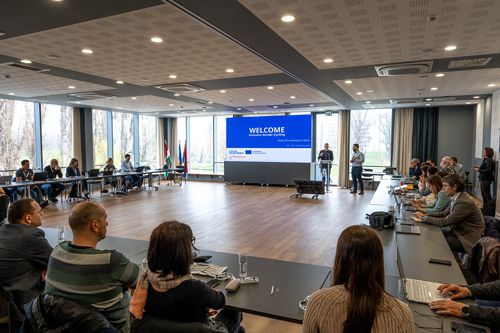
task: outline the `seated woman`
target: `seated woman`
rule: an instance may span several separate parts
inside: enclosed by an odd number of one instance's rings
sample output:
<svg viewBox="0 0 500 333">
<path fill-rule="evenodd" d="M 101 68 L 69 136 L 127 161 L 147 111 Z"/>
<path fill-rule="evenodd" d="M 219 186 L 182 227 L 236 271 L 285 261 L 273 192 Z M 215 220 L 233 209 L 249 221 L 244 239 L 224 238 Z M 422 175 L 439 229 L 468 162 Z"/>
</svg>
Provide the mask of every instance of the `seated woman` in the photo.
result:
<svg viewBox="0 0 500 333">
<path fill-rule="evenodd" d="M 106 163 L 103 168 L 102 171 L 105 172 L 113 173 L 116 169 L 113 162 L 113 160 L 111 157 L 106 160 Z M 113 188 L 116 187 L 117 183 L 116 179 L 113 177 L 106 177 L 105 180 L 105 185 L 110 184 Z"/>
<path fill-rule="evenodd" d="M 151 235 L 147 256 L 148 267 L 139 280 L 130 307 L 130 311 L 138 321 L 145 316 L 151 316 L 172 321 L 185 323 L 196 322 L 204 323 L 214 327 L 225 327 L 229 333 L 245 332 L 240 325 L 242 317 L 240 312 L 223 308 L 225 304 L 225 298 L 224 294 L 211 288 L 203 282 L 193 279 L 190 273 L 190 267 L 193 262 L 193 255 L 194 239 L 191 228 L 186 224 L 175 221 L 162 223 L 154 229 Z M 207 318 L 211 311 L 222 309 L 212 321 Z"/>
<path fill-rule="evenodd" d="M 428 188 L 431 192 L 431 194 L 427 196 L 417 200 L 412 201 L 412 205 L 416 208 L 416 210 L 425 214 L 435 213 L 440 212 L 445 210 L 449 203 L 450 199 L 442 190 L 442 179 L 438 175 L 434 175 L 428 178 L 427 185 Z"/>
<path fill-rule="evenodd" d="M 81 176 L 81 173 L 78 167 L 79 163 L 77 159 L 76 158 L 72 158 L 70 162 L 68 167 L 66 169 L 66 177 L 74 177 Z M 71 198 L 77 198 L 78 196 L 78 181 L 73 181 L 72 184 L 72 188 L 70 192 L 68 197 Z M 87 182 L 84 180 L 82 180 L 82 186 L 83 194 L 87 200 L 89 197 L 89 193 L 87 189 Z"/>
<path fill-rule="evenodd" d="M 418 187 L 420 195 L 421 194 L 423 193 L 424 189 L 426 189 L 426 181 L 428 177 L 428 173 L 427 173 L 429 166 L 426 162 L 424 162 L 421 167 L 422 174 L 419 178 Z"/>
<path fill-rule="evenodd" d="M 352 333 L 379 333 L 414 332 L 413 318 L 408 306 L 385 292 L 384 287 L 384 267 L 383 250 L 381 242 L 375 231 L 366 226 L 357 225 L 346 228 L 341 234 L 338 240 L 333 270 L 334 278 L 332 287 L 317 291 L 311 296 L 306 309 L 303 326 L 303 333 Z"/>
</svg>

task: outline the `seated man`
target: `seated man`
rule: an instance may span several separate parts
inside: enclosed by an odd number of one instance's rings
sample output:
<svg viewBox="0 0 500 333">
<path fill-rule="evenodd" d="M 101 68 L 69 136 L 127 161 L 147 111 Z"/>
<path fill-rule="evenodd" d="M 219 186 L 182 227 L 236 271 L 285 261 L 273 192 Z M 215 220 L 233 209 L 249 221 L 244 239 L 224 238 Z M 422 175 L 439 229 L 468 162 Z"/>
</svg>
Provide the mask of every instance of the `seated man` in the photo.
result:
<svg viewBox="0 0 500 333">
<path fill-rule="evenodd" d="M 465 177 L 465 172 L 462 164 L 458 163 L 458 161 L 457 157 L 453 156 L 451 158 L 450 156 L 451 162 L 451 167 L 454 171 L 455 174 L 457 174 L 464 179 Z"/>
<path fill-rule="evenodd" d="M 21 160 L 21 168 L 17 170 L 15 174 L 16 182 L 33 181 L 34 173 L 32 169 L 30 169 L 30 164 L 29 160 Z M 34 184 L 29 187 L 31 197 L 43 208 L 49 204 L 48 201 L 44 200 L 42 192 L 40 188 Z M 20 194 L 24 194 L 25 187 L 18 187 L 17 190 Z"/>
<path fill-rule="evenodd" d="M 130 162 L 131 156 L 130 154 L 124 154 L 124 159 L 121 163 L 121 167 L 120 168 L 122 173 L 125 173 L 134 172 L 135 170 L 131 161 Z M 137 175 L 127 175 L 125 176 L 124 177 L 125 181 L 133 187 L 141 187 L 142 185 L 142 177 L 141 177 Z"/>
<path fill-rule="evenodd" d="M 0 287 L 11 294 L 18 309 L 22 310 L 22 306 L 37 297 L 44 290 L 44 278 L 52 248 L 45 238 L 45 233 L 37 227 L 42 226 L 42 211 L 39 205 L 32 199 L 20 199 L 11 204 L 8 213 L 8 223 L 0 226 Z"/>
<path fill-rule="evenodd" d="M 421 212 L 416 212 L 417 217 L 422 218 L 423 222 L 443 227 L 449 227 L 445 229 L 443 231 L 452 251 L 470 253 L 473 246 L 481 237 L 485 227 L 484 220 L 480 210 L 470 197 L 468 193 L 464 192 L 464 184 L 458 175 L 453 174 L 445 177 L 443 180 L 443 190 L 446 195 L 451 198 L 449 206 L 444 211 L 425 215 Z"/>
<path fill-rule="evenodd" d="M 42 188 L 46 190 L 48 197 L 51 202 L 58 202 L 57 196 L 66 188 L 62 183 L 54 182 L 53 183 L 47 184 L 42 185 Z M 57 159 L 53 159 L 50 161 L 50 165 L 45 166 L 44 170 L 47 174 L 49 180 L 54 180 L 58 177 L 63 179 L 63 175 Z"/>
<path fill-rule="evenodd" d="M 4 222 L 4 221 L 7 216 L 7 212 L 9 201 L 8 197 L 3 189 L 4 188 L 0 188 L 0 227 Z"/>
<path fill-rule="evenodd" d="M 474 284 L 466 287 L 453 284 L 445 284 L 438 287 L 438 290 L 445 295 L 452 294 L 450 299 L 435 301 L 429 304 L 430 308 L 440 315 L 452 316 L 464 318 L 472 322 L 492 327 L 500 327 L 500 307 L 484 306 L 473 304 L 468 305 L 454 301 L 455 299 L 469 298 L 500 301 L 500 279 L 492 282 L 481 284 Z"/>
<path fill-rule="evenodd" d="M 112 325 L 123 332 L 128 332 L 130 324 L 128 309 L 130 297 L 123 289 L 135 285 L 138 275 L 139 269 L 137 265 L 131 262 L 122 254 L 114 250 L 99 250 L 95 248 L 99 241 L 105 238 L 108 224 L 106 210 L 101 206 L 92 202 L 83 202 L 74 206 L 68 219 L 73 235 L 73 240 L 69 242 L 63 242 L 55 248 L 50 258 L 47 275 L 46 294 L 65 298 L 92 306 L 101 312 L 109 321 Z"/>
<path fill-rule="evenodd" d="M 420 179 L 418 178 L 422 175 L 422 171 L 420 167 L 420 160 L 416 158 L 413 158 L 410 162 L 409 173 L 409 177 L 411 177 L 415 179 Z"/>
</svg>

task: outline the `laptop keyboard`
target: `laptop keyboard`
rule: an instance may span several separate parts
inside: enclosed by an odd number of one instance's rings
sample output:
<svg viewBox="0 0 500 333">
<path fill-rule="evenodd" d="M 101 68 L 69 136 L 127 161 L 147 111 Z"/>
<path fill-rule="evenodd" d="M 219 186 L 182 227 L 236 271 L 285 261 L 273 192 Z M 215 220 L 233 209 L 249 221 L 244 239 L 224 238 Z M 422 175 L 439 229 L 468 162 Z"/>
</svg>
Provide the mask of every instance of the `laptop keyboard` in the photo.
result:
<svg viewBox="0 0 500 333">
<path fill-rule="evenodd" d="M 407 279 L 405 284 L 407 296 L 408 300 L 420 303 L 425 303 L 427 304 L 433 301 L 448 298 L 438 292 L 437 287 L 442 284 L 427 281 L 411 279 Z"/>
</svg>

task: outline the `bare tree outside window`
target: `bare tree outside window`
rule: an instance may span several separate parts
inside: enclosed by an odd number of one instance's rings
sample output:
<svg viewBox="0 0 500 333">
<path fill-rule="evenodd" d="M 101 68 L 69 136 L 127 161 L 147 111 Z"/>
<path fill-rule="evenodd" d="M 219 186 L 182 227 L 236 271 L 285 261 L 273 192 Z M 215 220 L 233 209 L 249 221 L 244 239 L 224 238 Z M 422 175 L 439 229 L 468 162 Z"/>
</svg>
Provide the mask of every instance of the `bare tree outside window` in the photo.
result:
<svg viewBox="0 0 500 333">
<path fill-rule="evenodd" d="M 21 159 L 27 159 L 33 162 L 35 158 L 35 144 L 34 139 L 35 135 L 34 116 L 34 103 L 14 100 L 0 99 L 0 170 L 13 170 L 19 168 Z"/>
<path fill-rule="evenodd" d="M 189 165 L 189 171 L 193 173 L 204 173 L 208 174 L 213 173 L 213 119 L 212 115 L 207 117 L 190 117 L 190 136 L 189 159 L 188 157 Z"/>
<path fill-rule="evenodd" d="M 226 157 L 226 122 L 227 116 L 215 116 L 216 124 L 216 141 L 215 145 L 216 149 L 215 162 L 215 168 L 214 173 L 219 174 L 224 174 L 224 161 Z"/>
<path fill-rule="evenodd" d="M 334 157 L 334 160 L 332 164 L 331 175 L 331 182 L 334 186 L 338 184 L 338 117 L 338 113 L 334 113 L 329 116 L 322 114 L 316 114 L 316 152 L 314 152 L 315 157 L 317 157 L 321 149 L 324 149 L 324 144 L 329 142 L 330 149 L 333 153 Z M 322 174 L 318 165 L 315 169 L 315 180 L 321 180 Z"/>
<path fill-rule="evenodd" d="M 139 138 L 140 160 L 140 165 L 145 166 L 149 166 L 154 169 L 159 167 L 158 151 L 157 126 L 157 118 L 150 116 L 145 116 L 139 115 Z"/>
<path fill-rule="evenodd" d="M 107 126 L 107 111 L 97 110 L 92 110 L 93 141 L 93 153 L 94 167 L 99 169 L 103 167 L 108 157 L 107 148 L 107 137 L 108 133 Z"/>
<path fill-rule="evenodd" d="M 65 106 L 46 104 L 41 104 L 41 118 L 42 140 L 42 151 L 43 161 L 42 166 L 50 164 L 50 159 L 57 159 L 61 166 L 67 166 L 71 158 L 73 158 L 73 108 Z"/>
<path fill-rule="evenodd" d="M 113 157 L 116 167 L 118 167 L 123 159 L 123 157 L 127 152 L 133 156 L 134 127 L 133 115 L 126 113 L 113 112 Z M 139 161 L 134 161 L 133 161 L 135 165 Z"/>
</svg>

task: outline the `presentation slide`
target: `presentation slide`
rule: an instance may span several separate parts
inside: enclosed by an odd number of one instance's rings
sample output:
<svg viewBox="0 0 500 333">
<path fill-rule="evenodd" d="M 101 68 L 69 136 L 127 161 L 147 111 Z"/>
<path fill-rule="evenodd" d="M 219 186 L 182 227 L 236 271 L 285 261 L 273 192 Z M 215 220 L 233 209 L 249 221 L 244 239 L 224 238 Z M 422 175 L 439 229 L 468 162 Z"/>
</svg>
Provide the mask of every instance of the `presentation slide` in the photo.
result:
<svg viewBox="0 0 500 333">
<path fill-rule="evenodd" d="M 311 125 L 311 115 L 299 115 L 295 116 L 272 116 L 252 117 L 226 118 L 226 161 L 259 162 L 280 162 L 307 163 L 311 162 L 311 142 L 312 132 Z"/>
</svg>

